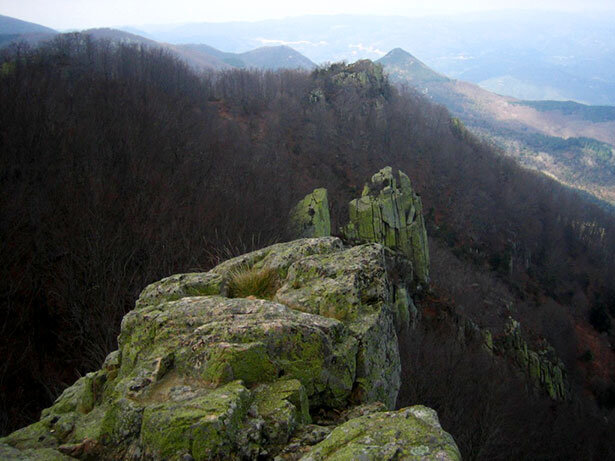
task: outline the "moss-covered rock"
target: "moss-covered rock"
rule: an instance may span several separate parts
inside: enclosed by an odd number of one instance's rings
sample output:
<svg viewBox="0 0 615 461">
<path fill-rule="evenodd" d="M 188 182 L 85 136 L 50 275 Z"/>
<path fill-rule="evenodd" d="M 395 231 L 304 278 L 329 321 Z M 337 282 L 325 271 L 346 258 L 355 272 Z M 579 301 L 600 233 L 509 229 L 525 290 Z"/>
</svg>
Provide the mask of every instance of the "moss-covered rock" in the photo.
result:
<svg viewBox="0 0 615 461">
<path fill-rule="evenodd" d="M 307 395 L 301 382 L 295 379 L 282 379 L 270 384 L 264 384 L 255 389 L 254 407 L 256 411 L 264 421 L 264 434 L 269 443 L 275 446 L 282 446 L 287 442 L 298 427 L 310 423 L 309 405 Z"/>
<path fill-rule="evenodd" d="M 295 309 L 341 320 L 358 340 L 358 353 L 356 357 L 356 378 L 354 398 L 359 401 L 383 401 L 392 409 L 395 403 L 400 384 L 401 368 L 395 328 L 395 312 L 392 289 L 387 273 L 386 249 L 379 244 L 365 244 L 337 253 L 322 255 L 315 255 L 299 260 L 289 268 L 286 280 L 276 295 L 276 300 Z"/>
<path fill-rule="evenodd" d="M 327 190 L 323 188 L 319 188 L 310 193 L 303 199 L 291 210 L 289 220 L 289 231 L 292 236 L 296 238 L 327 237 L 331 235 L 331 221 L 330 217 Z"/>
<path fill-rule="evenodd" d="M 181 393 L 173 395 L 169 399 L 145 408 L 141 432 L 141 443 L 147 456 L 156 459 L 180 459 L 181 456 L 188 455 L 200 460 L 229 458 L 237 449 L 235 442 L 242 427 L 251 398 L 250 393 L 240 382 L 236 381 L 209 392 L 201 389 L 193 394 Z"/>
<path fill-rule="evenodd" d="M 56 450 L 48 448 L 31 449 L 19 450 L 1 442 L 0 444 L 0 459 L 4 461 L 67 461 L 74 460 L 75 458 L 65 455 Z"/>
<path fill-rule="evenodd" d="M 412 262 L 417 280 L 425 284 L 429 283 L 429 255 L 427 238 L 422 211 L 422 202 L 419 196 L 412 189 L 410 179 L 401 171 L 395 176 L 391 167 L 385 167 L 373 176 L 370 182 L 365 185 L 362 197 L 351 201 L 349 205 L 349 213 L 350 221 L 342 230 L 343 234 L 350 240 L 377 242 L 403 253 Z"/>
<path fill-rule="evenodd" d="M 218 274 L 227 280 L 238 267 L 271 268 L 277 270 L 281 278 L 286 278 L 288 267 L 296 261 L 308 256 L 329 254 L 338 252 L 344 249 L 344 245 L 340 239 L 336 237 L 323 237 L 321 238 L 307 238 L 295 240 L 290 242 L 280 243 L 249 253 L 230 259 L 220 264 L 211 270 L 210 273 Z"/>
<path fill-rule="evenodd" d="M 278 455 L 297 460 L 347 418 L 363 417 L 394 406 L 400 384 L 400 364 L 396 333 L 408 328 L 413 304 L 409 292 L 409 277 L 404 276 L 411 264 L 399 254 L 375 242 L 347 249 L 337 237 L 303 239 L 276 245 L 232 259 L 203 274 L 179 274 L 147 286 L 134 309 L 122 321 L 118 350 L 109 355 L 99 371 L 89 373 L 63 392 L 51 408 L 44 410 L 40 421 L 0 440 L 0 450 L 7 456 L 48 455 L 50 459 L 160 459 L 179 460 L 270 458 Z M 276 272 L 279 283 L 274 286 L 274 300 L 226 297 L 234 272 L 246 268 Z"/>
<path fill-rule="evenodd" d="M 198 296 L 217 295 L 223 292 L 222 284 L 223 280 L 219 274 L 208 272 L 206 273 L 198 273 L 176 274 L 149 285 L 143 290 L 137 302 L 137 307 L 141 307 L 166 301 L 171 301 L 191 296 Z"/>
<path fill-rule="evenodd" d="M 395 412 L 381 412 L 355 418 L 335 428 L 327 438 L 318 444 L 302 458 L 302 461 L 347 460 L 438 460 L 461 460 L 459 451 L 452 437 L 441 428 L 436 413 L 427 407 L 415 406 Z"/>
<path fill-rule="evenodd" d="M 263 382 L 269 382 L 283 376 L 299 379 L 305 387 L 313 405 L 341 406 L 350 392 L 354 381 L 357 341 L 342 323 L 332 319 L 296 311 L 283 305 L 262 300 L 232 299 L 217 297 L 193 297 L 136 310 L 128 314 L 124 319 L 119 340 L 123 355 L 123 360 L 120 375 L 129 393 L 136 397 L 147 394 L 158 381 L 159 361 L 172 351 L 173 357 L 173 369 L 179 374 L 201 380 L 209 386 L 218 386 L 234 380 L 242 380 L 249 386 Z"/>
</svg>

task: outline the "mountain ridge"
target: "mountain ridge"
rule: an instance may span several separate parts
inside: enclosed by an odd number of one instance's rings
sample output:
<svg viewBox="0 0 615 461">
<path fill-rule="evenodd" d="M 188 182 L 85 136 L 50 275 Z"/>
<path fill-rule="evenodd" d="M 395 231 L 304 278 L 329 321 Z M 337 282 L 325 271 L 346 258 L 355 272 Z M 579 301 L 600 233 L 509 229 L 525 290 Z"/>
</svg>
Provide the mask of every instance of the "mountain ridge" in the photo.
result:
<svg viewBox="0 0 615 461">
<path fill-rule="evenodd" d="M 126 28 L 122 29 L 107 27 L 84 29 L 82 33 L 97 39 L 109 40 L 124 43 L 133 43 L 155 48 L 162 48 L 174 54 L 197 70 L 225 70 L 233 68 L 258 68 L 268 70 L 277 70 L 283 68 L 313 70 L 317 65 L 289 45 L 277 45 L 263 46 L 240 53 L 225 52 L 206 44 L 186 44 L 178 45 L 159 41 L 135 32 L 146 33 L 134 28 Z M 0 31 L 9 33 L 0 33 L 0 46 L 5 46 L 16 41 L 24 41 L 32 45 L 36 45 L 53 37 L 59 33 L 54 30 L 38 24 L 31 23 L 14 18 L 0 15 Z M 2 29 L 5 23 L 7 28 Z"/>
<path fill-rule="evenodd" d="M 0 15 L 0 35 L 13 35 L 36 34 L 55 34 L 59 32 L 51 28 L 38 24 L 3 15 Z"/>
<path fill-rule="evenodd" d="M 7 16 L 0 15 L 0 48 L 16 41 L 22 41 L 32 45 L 35 45 L 40 42 L 51 38 L 59 33 L 53 29 L 34 23 Z"/>
<path fill-rule="evenodd" d="M 527 11 L 502 11 L 481 15 L 432 16 L 421 18 L 386 16 L 334 15 L 301 16 L 268 21 L 221 23 L 197 23 L 169 26 L 144 26 L 140 28 L 160 40 L 173 43 L 202 42 L 237 53 L 268 43 L 289 44 L 316 63 L 361 59 L 379 59 L 395 46 L 420 51 L 420 57 L 431 67 L 448 76 L 470 81 L 493 90 L 498 82 L 514 82 L 518 89 L 508 85 L 503 89 L 516 91 L 513 95 L 525 99 L 569 99 L 594 104 L 614 104 L 615 73 L 614 64 L 615 49 L 612 33 L 612 15 L 561 14 L 539 13 L 528 15 Z M 526 88 L 527 94 L 516 94 Z M 554 83 L 555 76 L 561 77 Z"/>
<path fill-rule="evenodd" d="M 491 92 L 475 84 L 442 76 L 404 50 L 395 49 L 376 62 L 382 64 L 392 80 L 405 85 L 410 85 L 434 101 L 445 106 L 475 133 L 493 142 L 523 165 L 550 175 L 563 183 L 587 192 L 611 205 L 615 205 L 615 106 L 589 106 L 574 102 L 548 101 L 525 101 Z"/>
</svg>

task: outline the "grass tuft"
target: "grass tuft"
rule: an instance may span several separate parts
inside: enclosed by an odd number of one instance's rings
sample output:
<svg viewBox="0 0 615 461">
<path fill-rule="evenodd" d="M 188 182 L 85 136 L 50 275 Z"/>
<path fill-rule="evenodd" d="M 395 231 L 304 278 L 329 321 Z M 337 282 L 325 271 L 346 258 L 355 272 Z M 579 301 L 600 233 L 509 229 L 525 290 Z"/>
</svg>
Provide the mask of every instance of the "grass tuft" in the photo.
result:
<svg viewBox="0 0 615 461">
<path fill-rule="evenodd" d="M 253 297 L 261 299 L 271 300 L 279 287 L 280 283 L 279 277 L 277 271 L 271 268 L 263 268 L 259 269 L 252 267 L 244 267 L 233 270 L 229 283 L 229 297 L 234 298 L 242 298 Z"/>
</svg>

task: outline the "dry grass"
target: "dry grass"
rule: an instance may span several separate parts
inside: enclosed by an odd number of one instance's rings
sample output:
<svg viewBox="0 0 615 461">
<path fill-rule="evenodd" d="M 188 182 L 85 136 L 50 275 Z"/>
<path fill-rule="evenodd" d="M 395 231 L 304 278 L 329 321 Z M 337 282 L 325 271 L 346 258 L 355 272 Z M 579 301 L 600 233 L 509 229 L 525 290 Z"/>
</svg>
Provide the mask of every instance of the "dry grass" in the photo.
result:
<svg viewBox="0 0 615 461">
<path fill-rule="evenodd" d="M 258 268 L 244 266 L 234 270 L 231 275 L 229 283 L 229 297 L 234 298 L 242 298 L 253 297 L 263 299 L 271 300 L 279 287 L 280 281 L 277 271 L 271 268 Z"/>
</svg>

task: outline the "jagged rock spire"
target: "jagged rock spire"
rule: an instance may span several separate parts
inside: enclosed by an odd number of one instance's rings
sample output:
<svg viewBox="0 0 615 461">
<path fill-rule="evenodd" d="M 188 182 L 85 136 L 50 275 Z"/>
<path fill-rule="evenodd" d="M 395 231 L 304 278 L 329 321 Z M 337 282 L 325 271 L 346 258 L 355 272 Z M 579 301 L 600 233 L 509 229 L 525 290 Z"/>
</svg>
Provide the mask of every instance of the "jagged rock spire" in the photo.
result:
<svg viewBox="0 0 615 461">
<path fill-rule="evenodd" d="M 331 235 L 331 223 L 329 209 L 327 190 L 323 188 L 317 188 L 303 199 L 291 210 L 289 222 L 289 230 L 293 238 L 302 238 L 325 237 Z"/>
<path fill-rule="evenodd" d="M 412 261 L 416 278 L 423 283 L 429 283 L 429 256 L 427 236 L 422 213 L 422 202 L 419 196 L 413 191 L 410 180 L 407 175 L 400 171 L 395 176 L 392 168 L 387 166 L 371 177 L 371 181 L 365 185 L 361 198 L 352 200 L 349 205 L 350 223 L 343 228 L 342 232 L 346 238 L 359 241 L 378 242 L 388 247 L 402 252 Z"/>
</svg>

